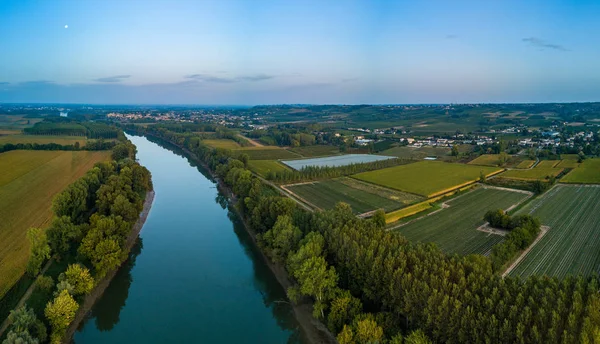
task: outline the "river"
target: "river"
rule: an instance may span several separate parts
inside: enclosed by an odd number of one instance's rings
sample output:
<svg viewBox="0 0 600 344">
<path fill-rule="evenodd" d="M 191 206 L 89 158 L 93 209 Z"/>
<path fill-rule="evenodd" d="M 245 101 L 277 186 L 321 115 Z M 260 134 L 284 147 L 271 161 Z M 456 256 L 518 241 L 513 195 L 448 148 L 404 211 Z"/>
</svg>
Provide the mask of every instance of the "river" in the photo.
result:
<svg viewBox="0 0 600 344">
<path fill-rule="evenodd" d="M 165 143 L 158 144 L 140 136 L 127 136 L 137 146 L 139 162 L 151 171 L 156 194 L 153 206 L 130 258 L 117 274 L 104 294 L 94 306 L 89 317 L 83 322 L 73 338 L 76 343 L 305 343 L 283 290 L 255 247 L 236 214 L 228 209 L 227 199 L 217 190 L 215 183 L 203 169 L 185 156 L 180 150 Z"/>
</svg>

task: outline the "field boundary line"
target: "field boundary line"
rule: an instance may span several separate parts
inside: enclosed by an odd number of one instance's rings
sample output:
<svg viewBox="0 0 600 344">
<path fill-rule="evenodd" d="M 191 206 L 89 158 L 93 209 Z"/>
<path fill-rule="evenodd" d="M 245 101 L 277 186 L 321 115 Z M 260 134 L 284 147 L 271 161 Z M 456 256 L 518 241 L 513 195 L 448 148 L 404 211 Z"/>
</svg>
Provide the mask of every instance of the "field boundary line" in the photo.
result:
<svg viewBox="0 0 600 344">
<path fill-rule="evenodd" d="M 503 278 L 507 276 L 525 257 L 531 250 L 542 238 L 550 229 L 550 227 L 546 226 L 541 226 L 540 228 L 540 232 L 537 237 L 532 244 L 527 247 L 515 261 L 503 272 L 502 277 Z"/>
</svg>

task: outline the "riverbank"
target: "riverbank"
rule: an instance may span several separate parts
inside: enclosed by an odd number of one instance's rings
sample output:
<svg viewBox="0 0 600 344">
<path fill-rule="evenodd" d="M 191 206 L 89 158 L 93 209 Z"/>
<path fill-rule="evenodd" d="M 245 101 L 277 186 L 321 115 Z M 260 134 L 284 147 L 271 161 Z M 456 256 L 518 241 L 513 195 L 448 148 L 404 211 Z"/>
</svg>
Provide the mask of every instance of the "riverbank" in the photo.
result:
<svg viewBox="0 0 600 344">
<path fill-rule="evenodd" d="M 126 243 L 126 248 L 128 253 L 127 257 L 121 263 L 120 267 L 109 272 L 94 288 L 85 298 L 78 310 L 72 323 L 70 324 L 65 336 L 64 343 L 71 343 L 74 334 L 81 322 L 85 319 L 97 300 L 101 297 L 112 280 L 121 267 L 129 258 L 129 253 L 133 247 L 150 212 L 155 195 L 154 191 L 147 191 L 142 210 L 138 219 L 132 228 L 131 232 L 127 238 Z"/>
<path fill-rule="evenodd" d="M 180 149 L 191 159 L 203 167 L 210 175 L 212 179 L 216 182 L 218 189 L 230 199 L 232 205 L 231 209 L 237 213 L 243 224 L 246 231 L 251 238 L 254 245 L 257 247 L 263 261 L 267 265 L 279 284 L 285 289 L 294 285 L 294 283 L 283 266 L 279 264 L 273 264 L 256 243 L 256 234 L 244 220 L 236 206 L 237 198 L 230 188 L 221 181 L 205 162 L 200 159 L 197 155 L 184 147 L 175 143 L 146 133 L 145 135 L 165 141 Z M 334 336 L 328 330 L 325 325 L 315 319 L 312 315 L 312 307 L 310 303 L 305 303 L 298 305 L 290 303 L 297 321 L 300 326 L 300 330 L 305 338 L 311 343 L 337 343 Z"/>
</svg>

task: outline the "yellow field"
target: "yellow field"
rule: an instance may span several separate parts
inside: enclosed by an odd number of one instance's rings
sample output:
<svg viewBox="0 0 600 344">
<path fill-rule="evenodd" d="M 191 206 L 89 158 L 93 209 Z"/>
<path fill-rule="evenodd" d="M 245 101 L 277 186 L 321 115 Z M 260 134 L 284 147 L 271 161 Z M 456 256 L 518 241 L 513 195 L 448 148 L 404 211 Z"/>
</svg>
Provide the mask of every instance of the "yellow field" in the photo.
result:
<svg viewBox="0 0 600 344">
<path fill-rule="evenodd" d="M 535 162 L 535 160 L 525 160 L 521 162 L 516 166 L 516 168 L 523 169 L 527 169 L 532 167 Z"/>
<path fill-rule="evenodd" d="M 540 161 L 536 167 L 537 168 L 552 168 L 557 166 L 560 162 L 560 160 L 542 160 L 544 161 Z"/>
<path fill-rule="evenodd" d="M 483 154 L 468 163 L 469 164 L 475 165 L 492 166 L 499 166 L 500 162 L 500 154 Z"/>
<path fill-rule="evenodd" d="M 54 196 L 75 180 L 80 177 L 97 162 L 110 159 L 110 151 L 26 151 L 18 150 L 0 154 L 0 277 L 0 298 L 18 280 L 23 273 L 28 259 L 29 247 L 26 237 L 26 230 L 31 227 L 46 228 L 52 218 L 51 203 Z"/>
<path fill-rule="evenodd" d="M 86 137 L 76 136 L 62 136 L 40 135 L 25 135 L 19 134 L 17 135 L 10 135 L 0 136 L 0 145 L 8 143 L 16 144 L 21 143 L 34 143 L 41 144 L 54 143 L 64 145 L 68 145 L 75 144 L 75 142 L 79 142 L 80 146 L 84 146 L 87 141 Z"/>
<path fill-rule="evenodd" d="M 563 160 L 559 161 L 561 162 L 555 167 L 562 168 L 576 168 L 580 165 L 577 160 L 567 159 Z"/>
</svg>

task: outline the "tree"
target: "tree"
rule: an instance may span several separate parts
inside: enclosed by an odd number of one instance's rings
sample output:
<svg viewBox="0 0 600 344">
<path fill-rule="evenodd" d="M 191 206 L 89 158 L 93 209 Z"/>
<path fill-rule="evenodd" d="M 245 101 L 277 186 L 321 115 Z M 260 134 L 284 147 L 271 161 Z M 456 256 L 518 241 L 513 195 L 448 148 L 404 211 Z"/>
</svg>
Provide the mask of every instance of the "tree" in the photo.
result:
<svg viewBox="0 0 600 344">
<path fill-rule="evenodd" d="M 91 275 L 88 269 L 78 264 L 70 264 L 64 274 L 60 274 L 59 279 L 66 280 L 69 284 L 73 286 L 73 295 L 81 295 L 88 294 L 93 289 L 94 285 L 94 279 Z"/>
<path fill-rule="evenodd" d="M 338 277 L 333 267 L 327 267 L 327 263 L 322 256 L 310 258 L 303 263 L 298 270 L 294 271 L 294 276 L 298 280 L 299 286 L 299 292 L 304 295 L 312 296 L 316 301 L 314 305 L 313 315 L 317 318 L 323 319 L 326 302 L 330 297 L 332 292 L 336 286 Z"/>
<path fill-rule="evenodd" d="M 276 262 L 284 262 L 289 253 L 295 250 L 302 236 L 302 233 L 298 227 L 293 225 L 291 217 L 288 215 L 283 215 L 278 217 L 274 226 L 260 237 L 270 250 L 272 259 Z"/>
<path fill-rule="evenodd" d="M 337 338 L 336 338 L 339 344 L 353 344 L 355 343 L 354 339 L 354 335 L 353 331 L 351 327 L 347 325 L 344 325 L 343 330 L 338 334 Z"/>
<path fill-rule="evenodd" d="M 51 341 L 53 342 L 62 340 L 66 330 L 70 324 L 74 319 L 77 310 L 79 306 L 77 302 L 73 298 L 66 290 L 63 290 L 55 299 L 49 302 L 46 306 L 44 313 L 52 328 L 52 336 Z"/>
<path fill-rule="evenodd" d="M 499 155 L 499 165 L 502 166 L 503 166 L 508 162 L 509 158 L 510 158 L 508 154 L 504 152 L 501 152 Z"/>
<path fill-rule="evenodd" d="M 61 216 L 55 218 L 52 222 L 51 226 L 47 229 L 48 243 L 52 251 L 55 255 L 60 256 L 69 251 L 71 243 L 81 236 L 81 232 L 80 228 L 71 222 L 71 218 L 68 216 Z"/>
<path fill-rule="evenodd" d="M 429 344 L 433 343 L 431 341 L 425 334 L 422 330 L 418 330 L 411 332 L 404 340 L 404 344 Z"/>
<path fill-rule="evenodd" d="M 39 342 L 40 341 L 36 338 L 32 337 L 30 333 L 27 331 L 17 332 L 13 330 L 10 330 L 7 335 L 6 339 L 1 343 L 4 344 L 38 344 Z"/>
<path fill-rule="evenodd" d="M 359 315 L 362 310 L 362 304 L 359 299 L 352 296 L 348 290 L 339 291 L 339 295 L 332 300 L 330 307 L 330 311 L 327 317 L 327 326 L 333 333 L 337 333 L 341 330 L 345 324 L 351 323 L 354 318 Z"/>
<path fill-rule="evenodd" d="M 382 209 L 378 209 L 373 215 L 371 218 L 371 220 L 375 223 L 378 228 L 384 228 L 386 224 L 386 220 L 385 213 Z"/>
<path fill-rule="evenodd" d="M 355 327 L 355 340 L 357 344 L 372 344 L 383 343 L 384 335 L 383 330 L 371 316 L 366 318 L 362 320 L 357 321 Z"/>
<path fill-rule="evenodd" d="M 110 207 L 110 215 L 120 216 L 126 221 L 134 224 L 138 217 L 138 211 L 135 206 L 135 205 L 130 202 L 127 197 L 120 193 L 114 200 L 113 204 Z"/>
<path fill-rule="evenodd" d="M 30 251 L 30 255 L 26 270 L 32 276 L 37 275 L 40 271 L 42 264 L 46 259 L 50 258 L 50 254 L 51 250 L 48 244 L 46 235 L 41 229 L 37 228 L 30 228 L 27 233 L 27 236 L 29 240 L 31 249 Z"/>
<path fill-rule="evenodd" d="M 457 157 L 461 154 L 460 153 L 457 145 L 453 145 L 455 146 L 452 146 L 451 153 L 452 156 Z"/>
</svg>

